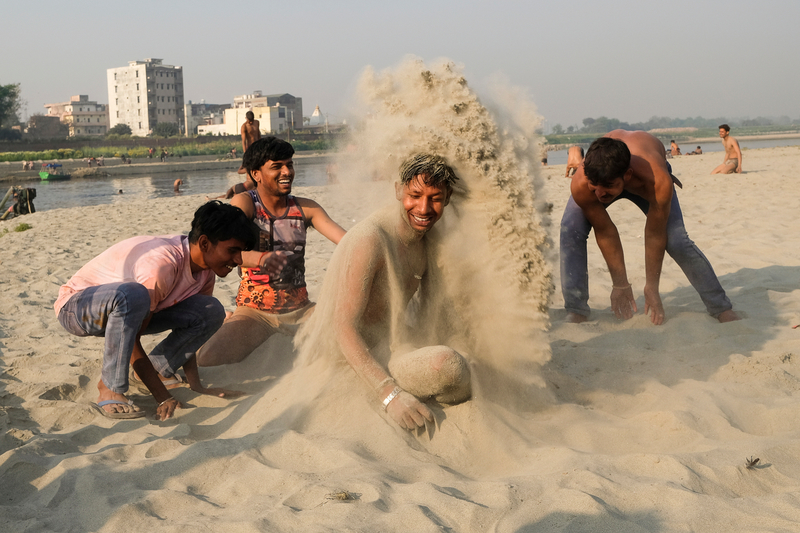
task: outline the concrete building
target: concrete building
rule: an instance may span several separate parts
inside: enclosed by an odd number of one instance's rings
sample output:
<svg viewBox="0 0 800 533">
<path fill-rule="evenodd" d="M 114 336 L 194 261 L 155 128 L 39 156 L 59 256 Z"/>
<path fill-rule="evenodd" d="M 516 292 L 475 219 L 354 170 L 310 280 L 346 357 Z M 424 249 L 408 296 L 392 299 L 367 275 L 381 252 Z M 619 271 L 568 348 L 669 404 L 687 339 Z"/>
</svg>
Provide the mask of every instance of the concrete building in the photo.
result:
<svg viewBox="0 0 800 533">
<path fill-rule="evenodd" d="M 207 104 L 202 101 L 199 103 L 193 103 L 190 100 L 184 107 L 184 117 L 186 136 L 199 134 L 198 126 L 220 125 L 224 124 L 224 114 L 225 110 L 231 108 L 231 104 Z"/>
<path fill-rule="evenodd" d="M 257 106 L 250 108 L 233 108 L 225 110 L 225 133 L 228 135 L 239 135 L 241 131 L 241 127 L 246 121 L 246 112 L 253 111 L 255 120 L 259 121 L 259 131 L 264 135 L 284 132 L 288 128 L 289 122 L 289 113 L 286 107 L 277 105 L 271 107 L 263 106 Z"/>
<path fill-rule="evenodd" d="M 286 115 L 285 118 L 287 122 L 284 128 L 291 126 L 291 129 L 298 129 L 303 128 L 302 98 L 296 97 L 287 93 L 268 95 L 263 95 L 261 91 L 255 91 L 251 94 L 241 95 L 234 98 L 233 109 L 253 109 L 258 107 L 265 108 L 284 107 Z M 276 129 L 278 125 L 276 121 L 275 127 L 269 131 L 283 131 Z M 257 115 L 256 119 L 260 120 Z"/>
<path fill-rule="evenodd" d="M 154 127 L 160 122 L 171 122 L 177 124 L 180 132 L 186 132 L 182 67 L 162 64 L 162 59 L 149 58 L 142 61 L 130 61 L 128 66 L 108 69 L 107 74 L 109 101 L 109 113 L 110 127 L 123 123 L 129 125 L 134 136 L 145 136 L 152 133 Z"/>
<path fill-rule="evenodd" d="M 98 135 L 105 135 L 109 128 L 109 111 L 107 105 L 88 100 L 88 95 L 75 95 L 67 102 L 52 104 L 44 104 L 48 111 L 46 117 L 58 117 L 61 123 L 69 128 L 69 136 Z"/>
</svg>

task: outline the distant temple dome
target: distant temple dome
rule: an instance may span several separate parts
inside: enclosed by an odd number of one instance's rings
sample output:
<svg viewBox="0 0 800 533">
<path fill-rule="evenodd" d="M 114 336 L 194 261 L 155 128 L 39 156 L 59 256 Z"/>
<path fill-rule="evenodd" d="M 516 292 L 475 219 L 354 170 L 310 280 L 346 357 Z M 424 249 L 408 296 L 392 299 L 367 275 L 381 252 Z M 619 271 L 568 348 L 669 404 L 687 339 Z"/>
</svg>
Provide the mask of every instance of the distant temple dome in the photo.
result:
<svg viewBox="0 0 800 533">
<path fill-rule="evenodd" d="M 310 126 L 317 126 L 325 124 L 325 118 L 321 112 L 319 106 L 316 106 L 315 109 L 310 118 L 309 123 Z"/>
</svg>

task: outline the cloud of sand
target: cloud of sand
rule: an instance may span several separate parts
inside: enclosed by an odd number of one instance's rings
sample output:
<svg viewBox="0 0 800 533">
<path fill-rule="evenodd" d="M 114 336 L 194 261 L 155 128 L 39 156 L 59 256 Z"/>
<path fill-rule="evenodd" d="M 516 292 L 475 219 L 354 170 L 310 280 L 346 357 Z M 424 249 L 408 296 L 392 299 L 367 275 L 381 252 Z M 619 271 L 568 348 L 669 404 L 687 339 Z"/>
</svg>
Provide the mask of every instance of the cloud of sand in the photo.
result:
<svg viewBox="0 0 800 533">
<path fill-rule="evenodd" d="M 470 88 L 459 66 L 445 59 L 428 64 L 412 57 L 381 73 L 367 67 L 359 80 L 355 108 L 359 112 L 345 155 L 339 163 L 343 180 L 397 180 L 399 163 L 415 152 L 433 152 L 446 158 L 461 178 L 443 218 L 430 234 L 429 263 L 431 298 L 440 305 L 422 323 L 429 331 L 417 327 L 418 341 L 435 335 L 467 354 L 475 369 L 473 381 L 483 397 L 531 408 L 532 392 L 544 386 L 538 368 L 549 360 L 550 350 L 544 332 L 548 325 L 546 312 L 552 284 L 543 253 L 548 244 L 542 225 L 543 203 L 537 201 L 539 125 L 542 121 L 528 95 L 500 80 L 493 80 L 487 105 Z M 328 304 L 340 298 L 333 283 L 325 282 L 312 323 L 298 336 L 301 362 L 338 349 L 333 342 L 335 318 Z M 329 268 L 326 279 L 337 277 L 335 259 Z M 403 291 L 389 290 L 395 296 Z"/>
</svg>

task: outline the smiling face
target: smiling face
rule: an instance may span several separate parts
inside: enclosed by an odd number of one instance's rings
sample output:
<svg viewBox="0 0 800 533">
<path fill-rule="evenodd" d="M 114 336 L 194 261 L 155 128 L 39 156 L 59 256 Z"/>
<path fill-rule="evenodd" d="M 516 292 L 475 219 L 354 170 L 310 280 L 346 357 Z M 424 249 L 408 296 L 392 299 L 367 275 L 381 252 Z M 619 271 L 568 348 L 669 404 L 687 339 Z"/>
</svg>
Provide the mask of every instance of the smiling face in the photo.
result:
<svg viewBox="0 0 800 533">
<path fill-rule="evenodd" d="M 226 277 L 234 268 L 242 264 L 242 252 L 245 248 L 245 243 L 237 239 L 229 239 L 212 244 L 210 240 L 204 234 L 199 239 L 198 244 L 202 253 L 203 262 L 206 268 L 211 270 L 218 276 L 222 278 Z"/>
<path fill-rule="evenodd" d="M 259 169 L 252 171 L 252 175 L 258 186 L 259 194 L 271 196 L 285 196 L 291 193 L 292 185 L 295 174 L 292 158 L 288 159 L 275 161 L 269 160 Z"/>
<path fill-rule="evenodd" d="M 417 176 L 405 185 L 396 183 L 396 198 L 402 202 L 406 222 L 415 232 L 427 233 L 441 217 L 445 207 L 449 202 L 451 191 L 443 184 L 436 186 L 426 184 L 421 176 Z"/>
<path fill-rule="evenodd" d="M 720 128 L 719 131 L 719 137 L 723 139 L 727 137 L 729 135 L 729 131 L 725 130 L 724 128 Z"/>
</svg>

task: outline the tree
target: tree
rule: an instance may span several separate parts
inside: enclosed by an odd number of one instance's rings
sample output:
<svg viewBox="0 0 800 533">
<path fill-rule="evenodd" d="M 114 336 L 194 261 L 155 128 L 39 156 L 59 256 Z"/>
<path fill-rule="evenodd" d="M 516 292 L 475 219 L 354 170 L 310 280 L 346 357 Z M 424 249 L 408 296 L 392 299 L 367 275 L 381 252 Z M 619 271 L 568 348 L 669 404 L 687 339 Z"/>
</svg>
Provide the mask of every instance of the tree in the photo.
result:
<svg viewBox="0 0 800 533">
<path fill-rule="evenodd" d="M 558 135 L 565 133 L 561 124 L 555 124 L 552 129 L 552 133 Z"/>
<path fill-rule="evenodd" d="M 159 122 L 153 129 L 153 134 L 157 136 L 166 137 L 177 136 L 179 133 L 179 129 L 177 123 L 167 122 Z"/>
<path fill-rule="evenodd" d="M 20 98 L 20 84 L 11 84 L 7 85 L 0 85 L 0 127 L 5 124 L 12 125 L 19 123 L 18 112 L 22 102 Z"/>
<path fill-rule="evenodd" d="M 108 134 L 125 135 L 132 135 L 132 130 L 128 124 L 120 123 L 109 129 Z"/>
</svg>

